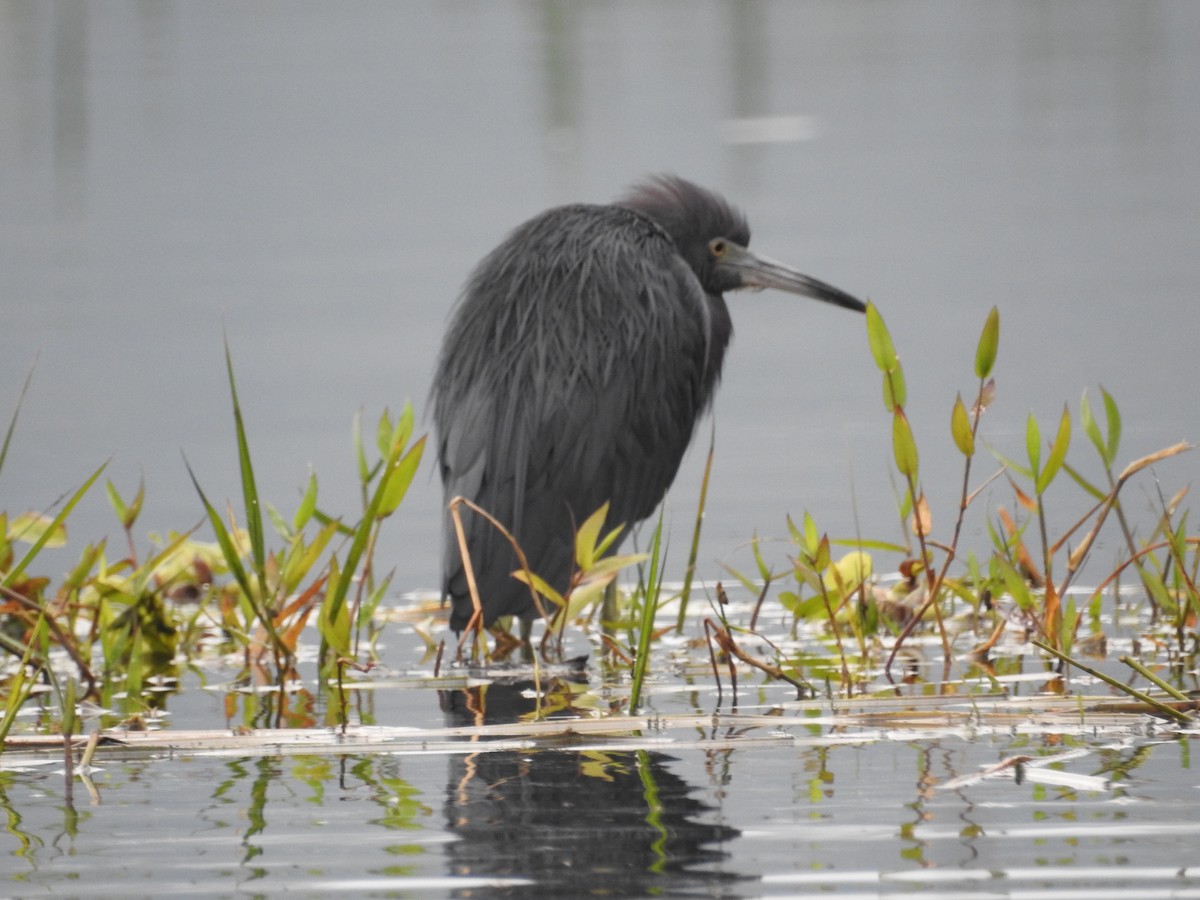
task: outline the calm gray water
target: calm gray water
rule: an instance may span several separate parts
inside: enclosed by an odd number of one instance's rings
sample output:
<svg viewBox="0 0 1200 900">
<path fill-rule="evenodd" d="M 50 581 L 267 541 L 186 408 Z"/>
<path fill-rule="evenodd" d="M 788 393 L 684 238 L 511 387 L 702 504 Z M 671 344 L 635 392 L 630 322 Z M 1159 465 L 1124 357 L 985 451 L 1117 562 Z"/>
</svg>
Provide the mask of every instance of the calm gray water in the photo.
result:
<svg viewBox="0 0 1200 900">
<path fill-rule="evenodd" d="M 22 810 L 3 838 L 7 892 L 12 896 L 334 896 L 575 897 L 599 890 L 610 896 L 794 897 L 833 893 L 845 897 L 1179 898 L 1200 896 L 1200 872 L 1195 867 L 1195 798 L 1175 792 L 1180 746 L 1100 751 L 1072 769 L 1113 774 L 1122 782 L 1114 791 L 1094 793 L 1001 782 L 954 792 L 937 792 L 931 784 L 998 759 L 1003 752 L 1038 753 L 1026 738 L 1005 741 L 925 740 L 909 744 L 711 752 L 577 754 L 557 751 L 439 756 L 250 757 L 219 759 L 126 759 L 97 774 L 102 804 L 93 806 L 78 787 L 73 810 L 63 804 L 61 776 L 11 774 L 0 788 L 0 802 Z"/>
<path fill-rule="evenodd" d="M 1196 239 L 1200 231 L 1200 5 L 1180 2 L 470 3 L 0 2 L 0 423 L 5 423 L 35 357 L 39 362 L 0 481 L 0 509 L 46 508 L 99 465 L 128 497 L 144 477 L 148 498 L 139 533 L 187 528 L 201 517 L 181 452 L 215 499 L 238 495 L 221 333 L 228 334 L 263 495 L 288 510 L 313 466 L 329 512 L 352 514 L 357 496 L 349 430 L 357 409 L 369 420 L 409 399 L 423 412 L 442 326 L 469 268 L 515 224 L 552 203 L 609 200 L 646 172 L 674 171 L 720 190 L 747 210 L 758 249 L 880 305 L 904 359 L 926 490 L 938 523 L 952 512 L 960 474 L 946 427 L 956 391 L 971 392 L 975 340 L 991 305 L 1003 316 L 997 399 L 984 424 L 991 443 L 1018 455 L 1031 409 L 1048 432 L 1062 405 L 1103 384 L 1121 403 L 1126 433 L 1121 462 L 1200 433 Z M 694 751 L 644 762 L 675 806 L 677 888 L 715 896 L 838 891 L 848 896 L 920 892 L 1023 896 L 1196 896 L 1196 881 L 1172 875 L 1193 857 L 1196 785 L 1185 743 L 1111 751 L 1136 758 L 1136 786 L 1091 797 L 988 784 L 968 795 L 924 796 L 927 771 L 951 778 L 1027 744 L 1017 738 L 733 754 L 724 762 Z M 105 806 L 64 812 L 60 777 L 6 776 L 0 787 L 18 818 L 2 838 L 11 894 L 200 893 L 408 891 L 388 878 L 460 875 L 478 834 L 453 828 L 460 759 L 131 760 L 110 770 Z M 700 574 L 711 580 L 752 534 L 785 534 L 784 515 L 809 509 L 830 533 L 893 537 L 890 430 L 860 318 L 766 292 L 733 298 L 736 336 L 715 410 L 717 450 Z M 403 589 L 437 584 L 439 491 L 427 464 L 380 549 Z M 73 548 L 114 529 L 100 489 L 72 517 Z M 670 506 L 676 522 L 691 518 L 702 460 L 696 452 L 681 474 Z M 1195 454 L 1160 467 L 1166 494 L 1200 478 Z M 642 780 L 634 796 L 615 828 L 648 828 Z M 1157 502 L 1149 480 L 1128 497 L 1138 512 Z M 1071 458 L 1094 473 L 1081 438 Z"/>
</svg>

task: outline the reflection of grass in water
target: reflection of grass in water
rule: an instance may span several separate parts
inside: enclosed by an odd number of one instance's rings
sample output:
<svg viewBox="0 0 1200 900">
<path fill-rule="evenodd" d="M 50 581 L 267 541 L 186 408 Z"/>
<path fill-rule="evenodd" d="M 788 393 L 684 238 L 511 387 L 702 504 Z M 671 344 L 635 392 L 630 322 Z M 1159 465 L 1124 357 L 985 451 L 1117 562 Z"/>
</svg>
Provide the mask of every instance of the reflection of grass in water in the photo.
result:
<svg viewBox="0 0 1200 900">
<path fill-rule="evenodd" d="M 689 678 L 729 677 L 733 703 L 740 694 L 736 678 L 790 682 L 802 699 L 815 691 L 850 697 L 890 685 L 899 664 L 898 680 L 939 692 L 961 689 L 951 677 L 958 653 L 988 686 L 1002 685 L 1030 644 L 1044 652 L 1046 688 L 1064 691 L 1063 667 L 1083 653 L 1103 655 L 1106 636 L 1102 604 L 1123 573 L 1137 575 L 1154 629 L 1149 643 L 1171 659 L 1185 661 L 1196 645 L 1200 537 L 1188 533 L 1188 514 L 1178 512 L 1185 490 L 1163 502 L 1148 536 L 1140 541 L 1119 500 L 1123 487 L 1147 469 L 1191 448 L 1181 443 L 1117 468 L 1122 425 L 1116 402 L 1102 389 L 1102 418 L 1083 394 L 1078 413 L 1079 424 L 1101 463 L 1103 480 L 1091 482 L 1067 458 L 1075 424 L 1067 407 L 1047 440 L 1033 415 L 1027 421 L 1024 460 L 996 456 L 1002 467 L 977 485 L 972 482 L 983 414 L 997 392 L 991 372 L 998 352 L 999 316 L 991 311 L 976 348 L 972 403 L 957 396 L 949 411 L 950 434 L 965 459 L 956 515 L 945 536 L 936 532 L 920 474 L 918 443 L 907 414 L 904 370 L 876 307 L 866 316 L 871 354 L 883 377 L 883 399 L 890 421 L 903 543 L 828 537 L 808 512 L 790 526 L 786 578 L 753 540 L 754 575 L 725 568 L 756 599 L 749 611 L 727 604 L 719 583 L 711 614 L 695 614 L 688 602 L 703 507 L 697 512 L 684 583 L 668 591 L 661 517 L 646 554 L 608 557 L 620 529 L 606 529 L 604 508 L 581 524 L 574 548 L 579 571 L 561 596 L 533 573 L 522 574 L 553 616 L 534 666 L 535 686 L 545 676 L 538 656 L 560 657 L 563 628 L 579 624 L 601 649 L 611 713 L 643 707 L 647 681 L 679 665 Z M 103 473 L 103 465 L 50 513 L 0 517 L 0 645 L 17 660 L 5 685 L 3 735 L 43 680 L 57 695 L 58 723 L 71 730 L 72 693 L 132 716 L 154 711 L 153 681 L 178 677 L 180 666 L 220 652 L 240 659 L 239 686 L 274 686 L 259 698 L 254 724 L 313 723 L 307 692 L 296 693 L 303 630 L 314 616 L 320 638 L 317 666 L 323 699 L 325 722 L 349 722 L 346 672 L 371 666 L 381 622 L 375 615 L 391 580 L 374 572 L 374 549 L 382 523 L 398 508 L 421 459 L 425 438 L 413 439 L 414 411 L 380 416 L 371 453 L 356 421 L 354 432 L 363 511 L 353 524 L 320 509 L 315 473 L 289 520 L 259 498 L 230 356 L 226 356 L 242 485 L 241 514 L 218 512 L 191 471 L 215 544 L 196 541 L 194 528 L 155 539 L 149 554 L 140 554 L 134 532 L 145 496 L 141 487 L 130 502 L 109 482 L 107 496 L 125 533 L 127 548 L 110 560 L 105 540 L 85 547 L 73 569 L 57 580 L 32 573 L 45 548 L 65 543 L 67 516 Z M 983 557 L 959 547 L 966 520 L 983 490 L 1001 477 L 1011 485 L 1014 514 L 1002 505 L 983 519 L 992 550 Z M 1065 474 L 1088 500 L 1089 510 L 1060 536 L 1048 531 L 1047 492 Z M 1104 526 L 1118 529 L 1127 556 L 1083 595 L 1075 586 Z M 1194 705 L 1179 689 L 1183 663 L 1159 686 L 1176 692 L 1168 706 L 1108 673 L 1096 673 L 1132 695 L 1140 710 L 1183 719 Z M 613 587 L 619 570 L 636 565 L 640 574 L 635 590 L 623 597 Z M 898 558 L 899 578 L 883 585 L 875 577 L 883 554 Z M 23 389 L 0 449 L 0 469 L 15 431 Z M 685 662 L 664 653 L 666 635 L 686 643 Z M 431 648 L 439 646 L 425 623 L 416 627 Z M 487 653 L 487 641 L 475 640 L 474 660 Z M 1150 669 L 1135 669 L 1135 678 L 1157 678 Z"/>
</svg>

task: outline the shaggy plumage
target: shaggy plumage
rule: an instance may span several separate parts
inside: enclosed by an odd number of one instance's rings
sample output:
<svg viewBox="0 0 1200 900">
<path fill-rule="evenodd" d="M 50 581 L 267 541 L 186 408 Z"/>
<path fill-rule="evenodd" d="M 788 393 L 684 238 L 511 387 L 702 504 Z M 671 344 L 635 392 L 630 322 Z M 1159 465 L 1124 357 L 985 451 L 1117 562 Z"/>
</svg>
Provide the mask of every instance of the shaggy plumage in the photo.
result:
<svg viewBox="0 0 1200 900">
<path fill-rule="evenodd" d="M 607 528 L 649 517 L 671 484 L 699 419 L 711 401 L 733 328 L 722 293 L 744 287 L 777 287 L 861 311 L 864 305 L 845 293 L 748 252 L 749 228 L 742 214 L 717 195 L 682 179 L 665 175 L 640 184 L 615 205 L 568 205 L 544 212 L 514 230 L 473 272 L 453 316 L 440 356 L 432 394 L 445 501 L 462 494 L 511 528 L 535 572 L 561 591 L 571 574 L 574 528 L 606 501 L 610 503 Z M 500 616 L 536 617 L 527 586 L 510 577 L 518 563 L 506 540 L 480 517 L 464 511 L 467 539 L 488 626 Z M 451 520 L 446 515 L 443 590 L 452 603 L 451 627 L 461 632 L 473 611 Z"/>
</svg>

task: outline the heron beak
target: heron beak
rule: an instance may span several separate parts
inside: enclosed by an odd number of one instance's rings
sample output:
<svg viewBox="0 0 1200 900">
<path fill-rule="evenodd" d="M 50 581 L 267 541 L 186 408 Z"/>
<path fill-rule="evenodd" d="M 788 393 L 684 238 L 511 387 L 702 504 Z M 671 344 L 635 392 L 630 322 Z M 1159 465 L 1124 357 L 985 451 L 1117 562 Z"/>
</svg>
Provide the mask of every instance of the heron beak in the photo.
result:
<svg viewBox="0 0 1200 900">
<path fill-rule="evenodd" d="M 740 276 L 742 287 L 755 289 L 772 288 L 830 303 L 841 307 L 864 313 L 866 308 L 863 302 L 839 289 L 816 279 L 803 274 L 783 264 L 728 241 L 726 253 L 720 264 L 734 271 Z"/>
</svg>

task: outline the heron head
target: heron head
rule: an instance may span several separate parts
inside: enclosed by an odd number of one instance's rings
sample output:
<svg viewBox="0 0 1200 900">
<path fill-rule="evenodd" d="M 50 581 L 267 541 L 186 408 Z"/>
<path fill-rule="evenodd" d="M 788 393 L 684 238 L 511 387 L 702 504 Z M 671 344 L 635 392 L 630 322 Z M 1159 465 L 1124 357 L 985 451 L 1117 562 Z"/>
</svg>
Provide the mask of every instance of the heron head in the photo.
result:
<svg viewBox="0 0 1200 900">
<path fill-rule="evenodd" d="M 671 238 L 707 293 L 717 296 L 731 290 L 773 288 L 835 304 L 856 311 L 866 310 L 862 302 L 840 290 L 749 250 L 750 229 L 744 214 L 717 194 L 676 176 L 665 175 L 650 179 L 632 189 L 619 205 L 639 211 L 655 221 Z"/>
<path fill-rule="evenodd" d="M 721 286 L 717 292 L 727 290 L 772 288 L 834 304 L 852 310 L 863 312 L 866 307 L 861 301 L 839 289 L 762 255 L 752 252 L 748 248 L 723 237 L 710 239 L 707 245 L 710 270 L 709 283 L 701 280 L 707 290 L 712 290 L 710 284 Z"/>
</svg>

